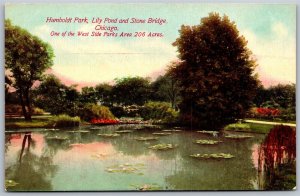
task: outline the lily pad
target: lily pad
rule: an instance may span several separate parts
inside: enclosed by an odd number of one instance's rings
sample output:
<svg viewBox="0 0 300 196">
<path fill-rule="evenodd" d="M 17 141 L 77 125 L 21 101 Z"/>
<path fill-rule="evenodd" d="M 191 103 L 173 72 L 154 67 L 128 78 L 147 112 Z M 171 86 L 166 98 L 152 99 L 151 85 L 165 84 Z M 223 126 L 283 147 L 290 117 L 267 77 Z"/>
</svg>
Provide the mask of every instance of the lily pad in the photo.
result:
<svg viewBox="0 0 300 196">
<path fill-rule="evenodd" d="M 164 144 L 159 144 L 152 146 L 148 147 L 149 149 L 160 150 L 167 150 L 175 148 L 176 146 L 172 144 L 166 144 L 162 143 Z"/>
<path fill-rule="evenodd" d="M 13 187 L 19 184 L 20 183 L 18 183 L 13 180 L 5 180 L 5 186 L 6 188 L 11 187 Z"/>
<path fill-rule="evenodd" d="M 118 130 L 120 131 L 115 131 L 115 133 L 132 133 L 134 131 L 130 130 Z"/>
<path fill-rule="evenodd" d="M 125 173 L 127 174 L 134 173 L 139 175 L 144 174 L 140 171 L 145 168 L 144 167 L 138 164 L 131 164 L 127 163 L 119 165 L 114 165 L 110 167 L 107 167 L 105 171 L 111 173 Z"/>
<path fill-rule="evenodd" d="M 73 133 L 89 133 L 91 131 L 79 130 L 77 131 L 68 131 L 66 132 Z"/>
<path fill-rule="evenodd" d="M 217 153 L 215 154 L 197 154 L 189 155 L 192 157 L 202 159 L 229 159 L 234 157 L 233 155 L 224 153 Z"/>
<path fill-rule="evenodd" d="M 135 138 L 136 140 L 141 141 L 147 141 L 156 140 L 159 138 L 155 137 L 139 137 Z"/>
<path fill-rule="evenodd" d="M 162 130 L 162 132 L 181 132 L 182 130 L 175 129 L 172 129 L 168 130 Z"/>
<path fill-rule="evenodd" d="M 47 131 L 59 131 L 61 129 L 49 128 L 47 128 L 43 130 Z"/>
<path fill-rule="evenodd" d="M 151 134 L 156 135 L 163 135 L 161 136 L 171 135 L 171 133 L 165 132 L 155 132 Z"/>
<path fill-rule="evenodd" d="M 149 191 L 162 190 L 162 187 L 156 184 L 145 184 L 143 185 L 130 185 L 133 187 L 138 190 L 143 191 Z"/>
<path fill-rule="evenodd" d="M 67 140 L 68 138 L 67 137 L 53 136 L 48 136 L 50 137 L 46 137 L 46 139 L 53 140 Z"/>
<path fill-rule="evenodd" d="M 222 141 L 210 140 L 196 140 L 195 143 L 199 144 L 208 145 L 212 145 L 220 143 Z"/>
<path fill-rule="evenodd" d="M 97 134 L 98 136 L 111 138 L 112 137 L 116 137 L 120 136 L 120 134 L 114 133 L 112 134 Z"/>
<path fill-rule="evenodd" d="M 255 136 L 245 135 L 226 135 L 225 138 L 234 139 L 243 139 L 252 138 Z"/>
<path fill-rule="evenodd" d="M 216 131 L 211 131 L 204 130 L 200 131 L 196 131 L 199 133 L 208 134 L 216 135 L 220 132 Z"/>
</svg>

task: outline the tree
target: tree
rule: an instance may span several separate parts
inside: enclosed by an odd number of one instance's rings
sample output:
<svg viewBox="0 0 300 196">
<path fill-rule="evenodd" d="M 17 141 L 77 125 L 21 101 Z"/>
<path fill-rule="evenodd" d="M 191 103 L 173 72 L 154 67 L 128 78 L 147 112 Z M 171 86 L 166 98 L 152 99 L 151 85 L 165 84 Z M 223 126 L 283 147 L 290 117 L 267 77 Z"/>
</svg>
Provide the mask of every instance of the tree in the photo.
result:
<svg viewBox="0 0 300 196">
<path fill-rule="evenodd" d="M 171 103 L 171 107 L 174 109 L 176 109 L 179 101 L 180 99 L 180 90 L 179 83 L 171 74 L 171 72 L 167 72 L 165 75 L 161 76 L 160 76 L 152 83 L 151 84 L 152 91 L 153 91 L 151 99 L 155 101 L 163 101 Z"/>
<path fill-rule="evenodd" d="M 183 123 L 203 128 L 211 128 L 215 129 L 220 128 L 238 118 L 243 118 L 246 111 L 250 108 L 252 99 L 253 99 L 258 82 L 253 73 L 256 63 L 251 57 L 251 53 L 246 46 L 247 42 L 244 37 L 239 35 L 239 31 L 233 21 L 232 23 L 227 16 L 220 17 L 218 13 L 210 13 L 208 17 L 202 18 L 200 25 L 190 26 L 186 26 L 182 25 L 179 38 L 172 45 L 177 46 L 181 63 L 170 70 L 180 82 L 182 101 L 180 105 L 181 119 Z"/>
<path fill-rule="evenodd" d="M 113 104 L 112 95 L 112 88 L 113 88 L 110 84 L 106 83 L 101 83 L 97 85 L 96 85 L 95 89 L 96 93 L 96 96 L 98 100 L 99 100 L 101 104 L 108 106 L 111 106 Z"/>
<path fill-rule="evenodd" d="M 56 115 L 59 114 L 67 114 L 71 116 L 76 116 L 79 105 L 78 107 L 79 94 L 75 88 L 75 86 L 73 86 L 67 87 L 66 85 L 62 84 L 60 80 L 55 76 L 51 74 L 46 76 L 39 86 L 39 87 L 34 90 L 35 100 L 35 105 L 45 110 L 46 111 Z"/>
<path fill-rule="evenodd" d="M 97 101 L 96 92 L 94 88 L 95 87 L 91 87 L 85 86 L 87 87 L 83 87 L 81 90 L 80 101 L 83 103 L 96 103 Z"/>
<path fill-rule="evenodd" d="M 31 88 L 34 82 L 41 80 L 44 71 L 52 66 L 53 64 L 52 58 L 54 57 L 52 48 L 46 43 L 41 40 L 37 37 L 32 35 L 26 30 L 19 27 L 11 24 L 10 20 L 5 20 L 5 69 L 11 73 L 10 77 L 13 78 L 11 86 L 15 88 L 18 94 L 23 114 L 26 120 L 31 120 Z"/>
<path fill-rule="evenodd" d="M 151 91 L 150 87 L 150 83 L 149 80 L 141 77 L 124 77 L 126 78 L 116 79 L 116 84 L 113 88 L 113 98 L 115 102 L 121 105 L 131 105 L 135 104 L 138 105 L 142 105 L 149 99 Z"/>
</svg>

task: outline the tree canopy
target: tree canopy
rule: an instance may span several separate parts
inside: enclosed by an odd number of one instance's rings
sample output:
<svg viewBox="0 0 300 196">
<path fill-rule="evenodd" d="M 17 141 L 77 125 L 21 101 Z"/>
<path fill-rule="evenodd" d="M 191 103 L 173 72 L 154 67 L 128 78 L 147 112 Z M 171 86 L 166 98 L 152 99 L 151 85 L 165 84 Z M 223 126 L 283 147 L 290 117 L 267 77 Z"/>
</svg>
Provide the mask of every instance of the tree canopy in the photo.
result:
<svg viewBox="0 0 300 196">
<path fill-rule="evenodd" d="M 50 68 L 53 64 L 53 60 L 54 55 L 51 46 L 44 42 L 40 39 L 38 37 L 34 36 L 24 29 L 17 26 L 12 25 L 11 20 L 5 20 L 5 69 L 10 73 L 9 77 L 13 79 L 12 80 L 11 86 L 15 88 L 19 96 L 20 102 L 24 116 L 26 120 L 31 120 L 31 97 L 30 92 L 34 82 L 41 80 L 43 74 L 46 69 Z"/>
<path fill-rule="evenodd" d="M 247 43 L 244 37 L 240 35 L 235 23 L 230 21 L 227 16 L 220 17 L 218 13 L 210 13 L 208 17 L 202 18 L 199 25 L 191 26 L 187 26 L 183 25 L 179 31 L 180 35 L 173 44 L 178 48 L 180 63 L 172 68 L 172 72 L 180 82 L 182 101 L 180 105 L 181 119 L 183 123 L 193 126 L 208 128 L 219 128 L 233 121 L 238 118 L 242 118 L 250 107 L 258 82 L 253 73 L 256 64 L 255 60 L 251 57 L 251 51 L 246 47 Z"/>
</svg>

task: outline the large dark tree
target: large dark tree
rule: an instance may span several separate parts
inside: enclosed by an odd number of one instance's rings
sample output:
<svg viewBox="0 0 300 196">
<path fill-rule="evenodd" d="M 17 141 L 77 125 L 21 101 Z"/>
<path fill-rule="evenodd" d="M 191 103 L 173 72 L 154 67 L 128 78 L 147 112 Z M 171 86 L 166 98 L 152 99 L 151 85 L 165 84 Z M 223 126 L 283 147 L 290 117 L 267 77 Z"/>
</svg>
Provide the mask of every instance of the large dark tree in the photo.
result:
<svg viewBox="0 0 300 196">
<path fill-rule="evenodd" d="M 76 90 L 74 85 L 69 87 L 61 83 L 61 82 L 56 76 L 52 75 L 47 75 L 44 79 L 39 86 L 39 87 L 34 90 L 35 99 L 34 101 L 36 106 L 45 110 L 46 111 L 56 115 L 59 114 L 67 114 L 73 116 L 77 115 L 78 106 L 79 98 L 79 94 Z"/>
<path fill-rule="evenodd" d="M 31 120 L 31 88 L 34 82 L 41 80 L 44 71 L 50 67 L 51 67 L 53 63 L 52 59 L 54 55 L 51 47 L 46 43 L 41 40 L 37 37 L 32 35 L 27 31 L 17 26 L 12 25 L 9 20 L 5 20 L 5 69 L 10 73 L 10 77 L 12 82 L 11 86 L 15 88 L 19 96 L 20 103 L 22 107 L 23 114 L 26 120 Z"/>
<path fill-rule="evenodd" d="M 115 103 L 117 103 L 121 105 L 135 105 L 133 104 L 139 105 L 143 105 L 149 99 L 151 91 L 150 87 L 150 83 L 148 79 L 147 78 L 137 77 L 124 77 L 126 78 L 116 79 L 116 83 L 112 90 L 113 98 Z"/>
<path fill-rule="evenodd" d="M 235 23 L 230 21 L 227 16 L 220 17 L 218 13 L 210 13 L 208 17 L 202 18 L 200 25 L 190 26 L 182 26 L 179 32 L 180 36 L 172 45 L 177 46 L 180 60 L 183 61 L 178 65 L 173 67 L 172 72 L 180 82 L 182 101 L 180 105 L 181 119 L 183 122 L 193 127 L 208 128 L 220 128 L 226 124 L 235 121 L 235 119 L 242 118 L 251 105 L 258 82 L 253 73 L 256 63 L 251 57 L 251 53 L 246 46 L 247 42 L 244 37 L 240 35 Z"/>
</svg>

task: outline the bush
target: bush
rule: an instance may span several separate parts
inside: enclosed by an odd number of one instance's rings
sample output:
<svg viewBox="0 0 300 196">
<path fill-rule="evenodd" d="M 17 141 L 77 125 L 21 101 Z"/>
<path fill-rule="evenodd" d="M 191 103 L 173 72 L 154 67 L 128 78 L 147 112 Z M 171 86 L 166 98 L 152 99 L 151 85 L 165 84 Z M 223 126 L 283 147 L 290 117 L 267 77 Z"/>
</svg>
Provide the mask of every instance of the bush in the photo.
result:
<svg viewBox="0 0 300 196">
<path fill-rule="evenodd" d="M 115 119 L 115 117 L 111 112 L 108 107 L 89 103 L 89 104 L 84 105 L 84 107 L 79 109 L 78 113 L 78 117 L 79 115 L 81 119 L 82 119 L 89 122 L 92 119 Z"/>
<path fill-rule="evenodd" d="M 177 120 L 178 114 L 175 110 L 171 108 L 170 104 L 166 102 L 149 102 L 145 104 L 143 108 L 141 108 L 141 117 L 145 119 L 146 120 L 160 120 L 165 123 L 175 123 Z"/>
<path fill-rule="evenodd" d="M 55 116 L 50 120 L 53 122 L 53 126 L 56 127 L 72 127 L 79 126 L 80 122 L 80 118 L 78 117 L 71 117 L 67 115 L 63 114 L 61 115 Z"/>
</svg>

